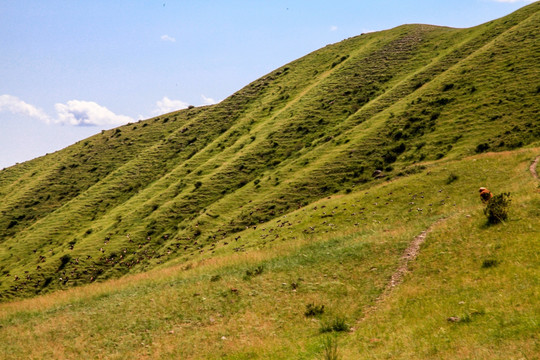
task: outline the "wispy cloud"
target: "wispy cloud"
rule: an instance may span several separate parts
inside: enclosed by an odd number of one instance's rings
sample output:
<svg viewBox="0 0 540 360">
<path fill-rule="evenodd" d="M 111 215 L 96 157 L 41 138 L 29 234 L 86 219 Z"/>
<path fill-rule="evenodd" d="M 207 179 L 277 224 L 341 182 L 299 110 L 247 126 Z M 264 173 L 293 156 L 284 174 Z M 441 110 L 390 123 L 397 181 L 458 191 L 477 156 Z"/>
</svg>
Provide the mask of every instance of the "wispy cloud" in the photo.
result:
<svg viewBox="0 0 540 360">
<path fill-rule="evenodd" d="M 135 120 L 129 116 L 116 114 L 107 108 L 91 101 L 75 100 L 71 100 L 65 103 L 56 103 L 54 107 L 56 112 L 55 116 L 51 116 L 35 106 L 27 103 L 15 96 L 6 94 L 0 96 L 0 112 L 8 112 L 37 119 L 48 124 L 56 124 L 78 126 L 116 126 L 126 124 Z M 152 113 L 155 116 L 183 109 L 188 108 L 189 104 L 181 100 L 177 100 L 171 99 L 166 96 L 158 100 Z M 201 94 L 202 101 L 204 105 L 212 105 L 220 102 Z M 139 115 L 138 119 L 143 119 L 147 116 Z"/>
<path fill-rule="evenodd" d="M 208 97 L 204 96 L 206 95 L 201 95 L 201 96 L 203 100 L 203 104 L 206 105 L 211 105 L 219 103 L 220 102 L 215 100 L 215 99 Z"/>
<path fill-rule="evenodd" d="M 178 110 L 188 108 L 189 104 L 183 101 L 179 100 L 172 100 L 165 96 L 163 99 L 157 101 L 156 104 L 157 108 L 152 112 L 156 115 L 159 115 L 170 112 Z"/>
<path fill-rule="evenodd" d="M 330 27 L 330 31 L 332 31 L 333 32 L 338 30 L 338 27 L 334 25 Z"/>
<path fill-rule="evenodd" d="M 62 124 L 78 126 L 121 125 L 133 121 L 132 117 L 121 115 L 117 115 L 105 107 L 90 101 L 73 100 L 69 101 L 65 104 L 59 103 L 55 104 L 56 117 L 52 117 L 47 114 L 33 105 L 29 104 L 14 96 L 5 94 L 0 96 L 0 112 L 8 112 L 37 119 L 48 124 Z"/>
<path fill-rule="evenodd" d="M 131 117 L 123 115 L 117 115 L 105 107 L 90 101 L 72 100 L 64 104 L 58 103 L 54 106 L 58 116 L 59 117 L 53 121 L 57 123 L 81 126 L 110 125 L 122 125 L 134 121 Z"/>
<path fill-rule="evenodd" d="M 46 113 L 32 105 L 25 102 L 15 96 L 6 94 L 4 95 L 0 95 L 0 112 L 10 112 L 14 114 L 18 114 L 27 116 L 41 120 L 47 123 L 51 121 L 50 117 Z"/>
<path fill-rule="evenodd" d="M 165 34 L 161 36 L 161 40 L 164 41 L 175 42 L 176 40 L 175 38 Z"/>
</svg>

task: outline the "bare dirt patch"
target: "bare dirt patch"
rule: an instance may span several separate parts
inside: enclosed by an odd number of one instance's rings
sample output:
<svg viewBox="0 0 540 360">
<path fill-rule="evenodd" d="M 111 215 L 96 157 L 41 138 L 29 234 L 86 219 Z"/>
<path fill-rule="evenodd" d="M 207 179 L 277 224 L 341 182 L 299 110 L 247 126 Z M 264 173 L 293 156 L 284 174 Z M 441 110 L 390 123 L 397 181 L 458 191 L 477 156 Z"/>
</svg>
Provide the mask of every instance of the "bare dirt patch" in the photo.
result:
<svg viewBox="0 0 540 360">
<path fill-rule="evenodd" d="M 536 169 L 539 161 L 540 161 L 540 156 L 537 156 L 533 161 L 530 166 L 529 169 L 531 174 L 535 179 L 539 180 L 539 177 Z"/>
</svg>

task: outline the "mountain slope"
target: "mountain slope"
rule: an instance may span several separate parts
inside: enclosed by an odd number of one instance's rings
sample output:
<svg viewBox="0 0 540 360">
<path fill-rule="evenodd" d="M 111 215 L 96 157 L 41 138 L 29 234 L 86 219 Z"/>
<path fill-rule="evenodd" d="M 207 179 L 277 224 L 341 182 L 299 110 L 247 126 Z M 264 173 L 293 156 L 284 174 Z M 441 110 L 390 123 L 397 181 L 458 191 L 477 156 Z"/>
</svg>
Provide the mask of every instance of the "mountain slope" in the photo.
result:
<svg viewBox="0 0 540 360">
<path fill-rule="evenodd" d="M 188 109 L 106 131 L 65 149 L 0 172 L 0 299 L 23 297 L 148 269 L 171 262 L 182 263 L 202 254 L 213 254 L 218 241 L 335 193 L 353 193 L 388 180 L 424 171 L 427 162 L 455 159 L 490 150 L 501 151 L 539 144 L 540 132 L 538 59 L 540 52 L 538 40 L 539 6 L 536 2 L 504 18 L 469 29 L 454 29 L 423 25 L 408 25 L 382 32 L 362 35 L 318 50 L 259 79 L 215 106 Z M 373 177 L 375 169 L 383 172 Z"/>
<path fill-rule="evenodd" d="M 539 274 L 540 228 L 539 182 L 528 171 L 532 159 L 540 154 L 538 148 L 476 155 L 457 160 L 446 160 L 428 164 L 425 172 L 373 185 L 368 190 L 325 198 L 261 225 L 205 247 L 203 253 L 180 265 L 62 291 L 23 301 L 0 304 L 0 358 L 73 358 L 292 359 L 311 359 L 324 357 L 327 335 L 335 343 L 344 359 L 371 358 L 411 359 L 503 359 L 534 358 L 538 353 Z M 477 193 L 478 184 L 488 185 L 494 192 L 509 191 L 513 195 L 509 221 L 495 226 L 487 225 Z M 416 236 L 427 228 L 431 229 L 417 259 L 409 264 L 403 283 L 393 288 L 391 280 L 405 251 Z M 390 289 L 390 295 L 379 301 L 379 296 Z"/>
</svg>

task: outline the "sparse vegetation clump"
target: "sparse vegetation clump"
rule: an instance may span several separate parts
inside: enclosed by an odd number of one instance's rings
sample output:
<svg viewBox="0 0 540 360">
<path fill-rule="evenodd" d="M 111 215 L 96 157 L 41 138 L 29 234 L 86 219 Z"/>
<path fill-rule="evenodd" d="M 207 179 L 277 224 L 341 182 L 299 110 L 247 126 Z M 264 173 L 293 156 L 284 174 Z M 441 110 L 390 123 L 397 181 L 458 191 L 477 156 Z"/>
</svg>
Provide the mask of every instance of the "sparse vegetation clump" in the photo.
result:
<svg viewBox="0 0 540 360">
<path fill-rule="evenodd" d="M 251 269 L 247 269 L 245 272 L 244 280 L 245 279 L 249 279 L 256 276 L 260 275 L 264 272 L 264 268 L 263 264 L 258 266 Z"/>
<path fill-rule="evenodd" d="M 68 254 L 66 254 L 60 257 L 60 264 L 58 268 L 58 270 L 61 270 L 65 268 L 66 266 L 71 260 L 72 259 L 70 255 Z"/>
<path fill-rule="evenodd" d="M 446 180 L 446 184 L 448 185 L 451 184 L 459 179 L 459 176 L 453 173 L 451 173 Z"/>
<path fill-rule="evenodd" d="M 321 326 L 319 331 L 322 333 L 335 332 L 346 332 L 350 330 L 350 328 L 345 319 L 346 318 L 340 317 L 336 317 L 331 320 L 323 323 Z"/>
<path fill-rule="evenodd" d="M 499 261 L 495 259 L 487 259 L 482 262 L 482 268 L 490 268 L 495 267 L 499 265 Z"/>
<path fill-rule="evenodd" d="M 338 360 L 342 358 L 339 352 L 337 338 L 334 336 L 325 336 L 322 343 L 323 350 L 322 355 L 322 359 L 325 360 Z"/>
<path fill-rule="evenodd" d="M 488 143 L 480 143 L 482 144 L 478 144 L 475 149 L 475 152 L 478 153 L 486 152 L 490 147 Z"/>
<path fill-rule="evenodd" d="M 487 203 L 484 212 L 488 220 L 488 224 L 497 224 L 507 220 L 509 208 L 511 200 L 510 197 L 510 193 L 502 193 L 493 196 Z"/>
<path fill-rule="evenodd" d="M 308 317 L 315 317 L 323 314 L 325 306 L 323 305 L 319 305 L 312 303 L 310 303 L 306 305 L 306 309 L 304 313 L 305 316 Z"/>
</svg>

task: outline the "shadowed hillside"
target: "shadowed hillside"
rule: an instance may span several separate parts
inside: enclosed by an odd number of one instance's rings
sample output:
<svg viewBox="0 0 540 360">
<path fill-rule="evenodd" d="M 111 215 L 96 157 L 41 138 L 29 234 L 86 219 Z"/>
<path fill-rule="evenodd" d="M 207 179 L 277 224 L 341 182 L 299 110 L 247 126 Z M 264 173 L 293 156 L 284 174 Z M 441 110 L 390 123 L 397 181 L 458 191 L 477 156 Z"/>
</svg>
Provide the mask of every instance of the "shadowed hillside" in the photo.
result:
<svg viewBox="0 0 540 360">
<path fill-rule="evenodd" d="M 239 240 L 244 231 L 331 195 L 357 193 L 391 180 L 425 172 L 428 163 L 454 160 L 484 152 L 513 150 L 540 144 L 540 74 L 537 64 L 540 57 L 539 28 L 540 19 L 539 4 L 534 3 L 504 18 L 469 29 L 454 29 L 423 25 L 405 25 L 390 30 L 354 37 L 311 53 L 255 81 L 217 105 L 187 109 L 102 132 L 64 150 L 0 171 L 0 301 L 38 294 L 154 268 L 160 264 L 185 263 L 198 256 L 213 254 L 221 245 L 242 252 L 243 248 L 223 239 Z"/>
</svg>

